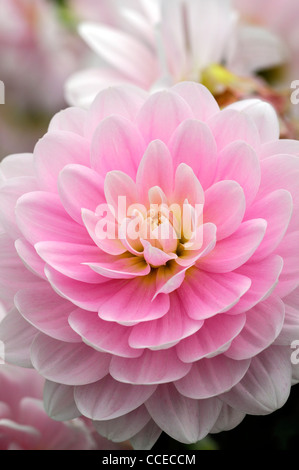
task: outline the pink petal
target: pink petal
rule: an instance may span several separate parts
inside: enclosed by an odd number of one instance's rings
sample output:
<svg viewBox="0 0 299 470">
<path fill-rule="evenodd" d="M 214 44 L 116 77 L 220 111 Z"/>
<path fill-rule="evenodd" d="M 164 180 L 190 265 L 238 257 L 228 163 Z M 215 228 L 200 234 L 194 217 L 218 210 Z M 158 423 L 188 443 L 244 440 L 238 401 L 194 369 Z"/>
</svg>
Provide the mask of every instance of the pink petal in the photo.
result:
<svg viewBox="0 0 299 470">
<path fill-rule="evenodd" d="M 51 120 L 49 127 L 49 132 L 64 131 L 70 132 L 84 137 L 85 122 L 88 116 L 87 110 L 77 107 L 70 107 L 57 113 Z"/>
<path fill-rule="evenodd" d="M 211 434 L 227 431 L 231 430 L 237 427 L 244 419 L 246 414 L 241 411 L 236 410 L 233 408 L 225 404 L 223 404 L 221 412 L 214 426 L 211 431 Z"/>
<path fill-rule="evenodd" d="M 82 219 L 82 209 L 88 209 L 94 212 L 99 205 L 106 203 L 103 189 L 104 179 L 94 171 L 82 165 L 66 165 L 59 175 L 58 186 L 60 199 L 65 209 L 74 220 L 80 224 L 83 224 Z"/>
<path fill-rule="evenodd" d="M 221 314 L 206 320 L 205 321 L 201 329 L 196 333 L 180 342 L 176 347 L 178 356 L 183 362 L 192 363 L 202 359 L 208 355 L 215 354 L 228 347 L 230 343 L 242 330 L 245 324 L 246 316 L 241 314 L 236 316 Z"/>
<path fill-rule="evenodd" d="M 259 159 L 253 148 L 243 141 L 237 141 L 229 144 L 219 154 L 216 176 L 216 181 L 227 180 L 233 180 L 240 184 L 244 192 L 247 206 L 249 206 L 254 200 L 257 194 L 261 180 L 261 171 Z"/>
<path fill-rule="evenodd" d="M 120 116 L 111 116 L 102 121 L 99 125 L 93 137 L 91 148 L 91 167 L 104 178 L 109 171 L 116 170 L 122 171 L 132 178 L 135 178 L 138 166 L 144 153 L 146 147 L 143 138 L 135 125 L 126 119 Z"/>
<path fill-rule="evenodd" d="M 277 156 L 269 157 L 261 162 L 262 176 L 262 180 L 259 194 L 258 197 L 263 197 L 268 194 L 279 189 L 284 189 L 290 193 L 293 199 L 294 213 L 299 207 L 299 193 L 298 189 L 299 167 L 299 161 L 298 157 L 289 155 L 275 155 Z M 293 217 L 290 223 L 289 231 L 299 230 L 299 221 L 297 217 Z"/>
<path fill-rule="evenodd" d="M 233 181 L 222 181 L 215 184 L 208 189 L 205 194 L 204 219 L 205 223 L 210 222 L 217 226 L 217 240 L 221 240 L 233 234 L 240 226 L 244 216 L 246 207 L 246 204 L 243 190 L 239 184 Z"/>
<path fill-rule="evenodd" d="M 128 210 L 132 205 L 137 203 L 138 199 L 136 186 L 135 183 L 127 174 L 120 171 L 110 171 L 106 176 L 104 186 L 105 195 L 107 203 L 111 209 L 111 211 L 120 222 L 128 215 Z M 125 210 L 122 214 L 121 207 L 121 197 L 125 203 Z"/>
<path fill-rule="evenodd" d="M 15 243 L 15 248 L 19 257 L 20 257 L 24 264 L 26 268 L 30 271 L 35 275 L 43 279 L 46 279 L 44 272 L 45 262 L 39 257 L 34 248 L 31 244 L 24 239 L 18 239 Z"/>
<path fill-rule="evenodd" d="M 175 386 L 180 393 L 189 398 L 196 399 L 205 399 L 214 397 L 224 392 L 229 390 L 234 386 L 239 383 L 246 373 L 250 365 L 250 360 L 244 361 L 235 361 L 221 355 L 210 359 L 203 359 L 195 363 L 189 373 L 179 381 L 175 382 Z"/>
<path fill-rule="evenodd" d="M 180 442 L 188 444 L 197 442 L 205 437 L 210 431 L 217 419 L 221 409 L 221 402 L 215 399 L 202 401 L 189 399 L 181 395 L 177 390 L 173 384 L 165 384 L 159 386 L 154 394 L 146 401 L 146 406 L 150 414 L 159 427 L 170 436 Z"/>
<path fill-rule="evenodd" d="M 33 366 L 42 376 L 51 381 L 60 383 L 66 385 L 83 385 L 93 383 L 104 377 L 108 374 L 111 356 L 94 350 L 83 343 L 77 344 L 67 343 L 50 338 L 40 333 L 33 342 L 31 350 L 31 357 Z"/>
<path fill-rule="evenodd" d="M 101 220 L 100 216 L 86 209 L 82 209 L 82 219 L 87 230 L 91 238 L 96 245 L 107 254 L 115 255 L 115 256 L 124 254 L 127 250 L 122 241 L 116 238 L 117 232 L 114 238 L 109 237 L 109 232 L 111 228 L 111 233 L 116 232 L 116 223 L 115 216 L 110 212 L 106 221 L 107 225 L 107 236 L 103 237 L 97 236 L 97 230 L 98 224 Z"/>
<path fill-rule="evenodd" d="M 215 140 L 209 128 L 206 124 L 196 120 L 187 120 L 181 123 L 174 133 L 169 143 L 169 147 L 174 160 L 174 167 L 178 166 L 180 163 L 184 163 L 191 167 L 203 188 L 207 189 L 214 180 L 217 161 L 217 149 Z"/>
<path fill-rule="evenodd" d="M 217 228 L 214 224 L 210 223 L 202 225 L 197 231 L 194 237 L 190 239 L 189 243 L 184 246 L 185 250 L 180 255 L 176 261 L 179 265 L 185 267 L 189 267 L 196 263 L 197 261 L 206 256 L 214 249 L 216 244 Z"/>
<path fill-rule="evenodd" d="M 291 364 L 289 351 L 281 347 L 273 346 L 252 359 L 251 366 L 242 381 L 229 392 L 220 397 L 223 401 L 237 410 L 253 415 L 267 415 L 280 408 L 284 405 L 289 396 L 291 384 Z"/>
<path fill-rule="evenodd" d="M 34 177 L 35 175 L 33 156 L 33 153 L 24 153 L 18 154 L 10 155 L 6 157 L 1 161 L 0 166 L 0 175 L 2 174 L 5 180 L 6 179 L 29 176 L 27 177 Z"/>
<path fill-rule="evenodd" d="M 239 229 L 232 235 L 228 238 L 217 243 L 213 251 L 209 253 L 206 257 L 200 259 L 197 264 L 200 268 L 210 272 L 225 273 L 236 269 L 248 261 L 260 244 L 265 234 L 267 225 L 266 221 L 262 219 L 257 219 L 242 223 Z"/>
<path fill-rule="evenodd" d="M 94 421 L 93 424 L 98 433 L 104 437 L 115 442 L 124 442 L 130 439 L 141 431 L 151 419 L 149 414 L 144 406 L 140 406 L 139 408 L 123 416 L 111 420 L 99 421 Z"/>
<path fill-rule="evenodd" d="M 146 100 L 148 94 L 144 91 L 136 87 L 123 85 L 125 86 L 116 86 L 110 87 L 100 92 L 91 105 L 88 111 L 85 130 L 87 137 L 91 139 L 101 121 L 102 121 L 108 117 L 114 115 L 120 116 L 130 121 L 134 121 L 139 110 Z"/>
<path fill-rule="evenodd" d="M 233 142 L 240 141 L 244 141 L 256 150 L 260 149 L 260 139 L 257 128 L 251 118 L 242 113 L 229 109 L 225 109 L 214 116 L 207 121 L 207 123 L 211 129 L 216 141 L 218 147 L 218 151 L 220 151 Z"/>
<path fill-rule="evenodd" d="M 45 410 L 48 416 L 57 421 L 66 421 L 74 419 L 80 416 L 80 413 L 77 408 L 74 399 L 74 387 L 69 386 L 55 383 L 54 382 L 46 381 L 43 395 Z"/>
<path fill-rule="evenodd" d="M 37 288 L 28 288 L 19 291 L 15 298 L 15 304 L 21 314 L 29 323 L 40 331 L 55 339 L 72 343 L 77 343 L 81 342 L 81 338 L 75 333 L 72 330 L 68 323 L 69 316 L 74 309 L 73 305 L 58 296 L 51 288 L 47 282 Z"/>
<path fill-rule="evenodd" d="M 91 242 L 86 229 L 73 221 L 64 210 L 57 195 L 45 192 L 38 192 L 36 191 L 23 196 L 19 200 L 16 207 L 16 215 L 18 224 L 26 239 L 33 244 L 43 241 L 56 241 L 77 243 L 86 245 L 91 244 Z"/>
<path fill-rule="evenodd" d="M 289 346 L 293 344 L 291 343 L 299 338 L 299 323 L 298 308 L 299 292 L 298 288 L 282 300 L 285 306 L 285 316 L 283 325 L 282 330 L 279 335 L 274 344 Z"/>
<path fill-rule="evenodd" d="M 182 98 L 171 91 L 163 91 L 154 94 L 144 104 L 137 116 L 137 123 L 147 144 L 154 140 L 160 139 L 167 144 L 176 128 L 185 120 L 193 117 L 191 109 L 187 103 Z"/>
<path fill-rule="evenodd" d="M 149 322 L 136 325 L 132 327 L 129 338 L 129 343 L 132 348 L 163 348 L 168 347 L 177 342 L 196 333 L 202 326 L 204 322 L 195 320 L 189 318 L 185 310 L 184 305 L 176 293 L 175 293 L 170 296 L 170 308 L 168 313 L 160 319 Z"/>
<path fill-rule="evenodd" d="M 46 191 L 57 192 L 57 180 L 60 172 L 67 164 L 75 164 L 88 165 L 89 163 L 90 145 L 88 141 L 79 135 L 72 132 L 62 131 L 56 131 L 47 134 L 38 142 L 34 150 L 35 166 L 38 180 L 41 188 L 42 188 Z"/>
<path fill-rule="evenodd" d="M 203 206 L 205 198 L 204 192 L 202 187 L 198 179 L 195 175 L 193 169 L 184 163 L 181 163 L 178 167 L 175 176 L 175 188 L 174 192 L 173 201 L 177 204 L 183 205 L 186 200 L 194 207 L 197 205 L 201 205 Z"/>
<path fill-rule="evenodd" d="M 181 286 L 178 292 L 180 297 L 184 303 L 188 316 L 196 320 L 202 320 L 213 316 L 218 313 L 227 311 L 238 302 L 241 297 L 247 292 L 252 282 L 247 277 L 232 273 L 226 273 L 220 274 L 204 272 L 197 268 L 187 271 L 185 281 Z M 217 296 L 214 295 L 217 291 Z"/>
<path fill-rule="evenodd" d="M 151 266 L 156 267 L 166 265 L 166 263 L 177 258 L 177 255 L 173 253 L 174 254 L 168 254 L 158 248 L 156 248 L 149 242 L 145 240 L 141 240 L 141 242 L 144 247 L 144 251 L 143 255 L 146 262 L 150 264 Z"/>
<path fill-rule="evenodd" d="M 129 440 L 134 450 L 151 450 L 159 438 L 162 432 L 159 426 L 158 427 L 152 418 L 145 427 L 138 433 Z"/>
<path fill-rule="evenodd" d="M 8 180 L 1 186 L 0 193 L 0 222 L 4 229 L 9 235 L 15 239 L 20 237 L 21 233 L 15 219 L 15 209 L 18 199 L 26 193 L 29 193 L 38 189 L 38 184 L 35 178 L 31 177 L 19 177 Z"/>
<path fill-rule="evenodd" d="M 4 352 L 6 362 L 22 367 L 30 368 L 32 367 L 30 355 L 30 351 L 31 345 L 38 332 L 37 330 L 26 321 L 23 318 L 15 308 L 1 321 L 0 335 L 0 339 L 4 344 L 5 349 Z"/>
<path fill-rule="evenodd" d="M 248 277 L 251 281 L 251 287 L 242 297 L 236 306 L 230 309 L 229 313 L 233 315 L 248 311 L 260 302 L 266 299 L 274 290 L 278 282 L 283 266 L 283 261 L 281 257 L 273 255 L 259 262 L 253 263 L 247 263 L 236 270 L 236 273 Z"/>
<path fill-rule="evenodd" d="M 129 344 L 129 339 L 131 331 L 130 327 L 123 326 L 116 323 L 106 322 L 99 318 L 96 312 L 89 312 L 79 309 L 75 309 L 69 318 L 69 322 L 73 330 L 79 335 L 80 335 L 85 343 L 97 350 L 109 353 L 126 358 L 138 357 L 142 354 L 142 350 L 133 349 Z"/>
<path fill-rule="evenodd" d="M 284 303 L 277 297 L 273 295 L 265 301 L 258 304 L 247 313 L 246 323 L 244 328 L 240 334 L 234 340 L 228 351 L 224 354 L 229 357 L 238 360 L 247 359 L 257 355 L 272 344 L 278 336 L 283 326 L 285 311 Z"/>
<path fill-rule="evenodd" d="M 293 212 L 293 204 L 291 195 L 288 191 L 282 190 L 278 190 L 271 193 L 265 197 L 259 200 L 250 207 L 246 214 L 246 220 L 260 218 L 267 221 L 267 229 L 263 240 L 252 257 L 252 261 L 257 261 L 265 258 L 273 253 L 283 238 L 288 228 Z"/>
<path fill-rule="evenodd" d="M 262 143 L 272 142 L 279 140 L 280 134 L 280 126 L 279 122 L 278 117 L 274 109 L 270 103 L 262 101 L 258 99 L 248 99 L 234 103 L 227 108 L 229 109 L 233 109 L 245 114 L 251 118 L 256 125 L 259 132 L 260 138 Z"/>
<path fill-rule="evenodd" d="M 260 158 L 263 159 L 277 155 L 281 154 L 284 155 L 295 155 L 299 156 L 299 142 L 296 140 L 280 139 L 282 140 L 276 140 L 273 142 L 269 142 L 262 145 L 260 153 Z"/>
<path fill-rule="evenodd" d="M 118 382 L 109 376 L 94 384 L 82 386 L 75 389 L 75 401 L 80 412 L 85 416 L 96 421 L 115 419 L 127 414 L 138 408 L 152 395 L 156 388 L 156 385 L 138 385 L 134 386 Z"/>
<path fill-rule="evenodd" d="M 145 350 L 139 358 L 128 359 L 114 356 L 111 362 L 109 371 L 111 376 L 116 380 L 121 382 L 140 385 L 145 384 L 149 385 L 153 384 L 168 383 L 183 377 L 188 373 L 191 367 L 189 364 L 185 364 L 178 358 L 174 348 L 161 351 L 155 351 Z"/>
<path fill-rule="evenodd" d="M 148 193 L 151 188 L 158 186 L 168 196 L 172 193 L 173 175 L 173 169 L 172 158 L 168 149 L 164 143 L 159 140 L 150 143 L 139 166 L 136 178 L 136 184 L 138 189 L 139 197 L 138 201 L 145 205 L 148 204 Z"/>
<path fill-rule="evenodd" d="M 45 242 L 36 243 L 35 248 L 40 257 L 50 266 L 66 276 L 76 280 L 96 284 L 101 282 L 101 277 L 86 264 L 100 262 L 103 257 L 98 247 L 94 246 L 82 245 L 71 243 L 45 241 Z"/>
<path fill-rule="evenodd" d="M 149 274 L 151 270 L 150 266 L 145 261 L 142 257 L 131 256 L 125 255 L 118 257 L 113 256 L 113 258 L 107 255 L 105 260 L 105 253 L 99 263 L 87 263 L 90 268 L 102 276 L 113 279 L 130 279 L 141 276 L 145 276 Z"/>
<path fill-rule="evenodd" d="M 299 255 L 298 250 L 299 236 L 299 232 L 295 232 L 286 235 L 278 248 L 276 252 L 283 260 L 283 267 L 275 293 L 282 298 L 290 294 L 299 284 Z"/>
<path fill-rule="evenodd" d="M 207 121 L 211 117 L 219 112 L 219 107 L 213 95 L 209 92 L 207 88 L 200 84 L 193 82 L 182 82 L 175 85 L 172 90 L 179 95 L 185 100 L 192 110 L 195 119 L 202 121 Z"/>
</svg>

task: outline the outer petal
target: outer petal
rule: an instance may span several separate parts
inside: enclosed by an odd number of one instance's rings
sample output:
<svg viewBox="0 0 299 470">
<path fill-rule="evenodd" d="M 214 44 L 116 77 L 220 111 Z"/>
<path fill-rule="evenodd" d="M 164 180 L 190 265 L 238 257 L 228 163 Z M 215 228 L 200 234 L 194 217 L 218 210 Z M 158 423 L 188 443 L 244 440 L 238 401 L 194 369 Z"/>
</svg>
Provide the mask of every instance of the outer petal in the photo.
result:
<svg viewBox="0 0 299 470">
<path fill-rule="evenodd" d="M 66 385 L 83 385 L 95 382 L 107 375 L 111 358 L 109 355 L 96 351 L 83 344 L 74 344 L 61 342 L 48 337 L 40 333 L 36 338 L 32 345 L 31 354 L 32 362 L 35 369 L 48 380 Z"/>
<path fill-rule="evenodd" d="M 280 408 L 284 405 L 288 398 L 290 392 L 292 371 L 289 351 L 282 347 L 272 346 L 252 360 L 250 368 L 242 381 L 229 392 L 220 397 L 223 401 L 237 410 L 254 415 L 267 415 Z"/>
<path fill-rule="evenodd" d="M 182 396 L 172 384 L 159 385 L 157 390 L 145 404 L 151 416 L 161 429 L 173 438 L 179 441 L 187 444 L 197 442 L 202 439 L 208 434 L 218 418 L 221 408 L 221 402 L 216 399 L 202 401 L 194 400 Z"/>
<path fill-rule="evenodd" d="M 57 192 L 57 180 L 60 172 L 67 164 L 74 164 L 89 165 L 90 145 L 88 141 L 79 135 L 72 132 L 62 131 L 55 131 L 47 134 L 39 141 L 34 150 L 35 166 L 40 187 L 47 191 Z"/>
<path fill-rule="evenodd" d="M 54 382 L 46 381 L 44 389 L 44 394 L 43 399 L 46 413 L 54 420 L 59 421 L 67 421 L 79 417 L 80 413 L 77 408 L 74 399 L 74 387 L 64 385 L 55 383 Z"/>
<path fill-rule="evenodd" d="M 236 361 L 229 359 L 222 355 L 220 355 L 211 359 L 203 359 L 195 363 L 189 373 L 179 381 L 175 382 L 176 387 L 180 393 L 189 398 L 198 399 L 203 399 L 215 397 L 224 392 L 229 390 L 238 383 L 239 383 L 246 373 L 250 364 L 250 360 L 242 361 Z"/>
<path fill-rule="evenodd" d="M 118 418 L 129 413 L 138 408 L 154 393 L 156 386 L 152 385 L 138 385 L 134 386 L 118 382 L 108 376 L 94 384 L 76 387 L 75 392 L 75 402 L 80 412 L 85 416 L 96 421 L 104 421 Z"/>
<path fill-rule="evenodd" d="M 20 290 L 15 297 L 15 304 L 23 317 L 32 325 L 40 331 L 58 340 L 73 343 L 77 343 L 81 342 L 81 338 L 77 334 L 73 332 L 68 323 L 68 317 L 74 309 L 74 305 L 63 299 L 56 294 L 46 282 L 38 287 Z"/>
<path fill-rule="evenodd" d="M 250 358 L 258 354 L 272 344 L 278 336 L 282 329 L 285 315 L 285 308 L 283 302 L 275 296 L 272 296 L 264 302 L 261 302 L 248 312 L 245 326 L 241 333 L 234 340 L 231 346 L 225 355 L 234 359 L 240 360 Z"/>
<path fill-rule="evenodd" d="M 34 244 L 41 241 L 54 241 L 82 243 L 88 245 L 91 241 L 85 228 L 74 222 L 67 214 L 62 207 L 58 196 L 54 194 L 43 192 L 33 192 L 21 197 L 18 202 L 16 208 L 16 215 L 18 224 L 25 237 L 30 243 Z"/>
</svg>

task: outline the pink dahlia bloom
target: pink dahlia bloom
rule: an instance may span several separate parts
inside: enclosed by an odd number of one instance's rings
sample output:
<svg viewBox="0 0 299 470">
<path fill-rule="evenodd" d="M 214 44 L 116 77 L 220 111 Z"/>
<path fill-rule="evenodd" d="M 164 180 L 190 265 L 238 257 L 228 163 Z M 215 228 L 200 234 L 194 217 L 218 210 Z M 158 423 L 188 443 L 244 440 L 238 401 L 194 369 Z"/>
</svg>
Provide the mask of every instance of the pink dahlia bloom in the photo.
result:
<svg viewBox="0 0 299 470">
<path fill-rule="evenodd" d="M 44 380 L 34 371 L 6 365 L 0 366 L 0 450 L 93 450 L 96 446 L 88 426 L 78 419 L 68 423 L 63 423 L 57 422 L 48 417 L 43 407 L 42 394 Z"/>
<path fill-rule="evenodd" d="M 186 82 L 151 95 L 135 88 L 111 88 L 101 92 L 88 110 L 70 108 L 55 116 L 46 135 L 38 143 L 33 154 L 9 157 L 1 163 L 0 219 L 3 229 L 0 241 L 0 266 L 1 298 L 11 309 L 0 325 L 0 339 L 5 343 L 6 361 L 28 367 L 32 366 L 47 380 L 44 393 L 47 412 L 56 419 L 68 420 L 81 414 L 92 421 L 100 434 L 116 442 L 129 439 L 135 448 L 149 449 L 163 431 L 182 443 L 196 442 L 208 434 L 234 428 L 247 414 L 264 415 L 284 406 L 293 383 L 299 380 L 298 369 L 291 362 L 291 343 L 299 337 L 298 293 L 299 279 L 299 205 L 298 188 L 299 166 L 299 141 L 279 140 L 278 118 L 270 105 L 257 100 L 245 101 L 221 111 L 211 94 L 202 85 Z"/>
</svg>

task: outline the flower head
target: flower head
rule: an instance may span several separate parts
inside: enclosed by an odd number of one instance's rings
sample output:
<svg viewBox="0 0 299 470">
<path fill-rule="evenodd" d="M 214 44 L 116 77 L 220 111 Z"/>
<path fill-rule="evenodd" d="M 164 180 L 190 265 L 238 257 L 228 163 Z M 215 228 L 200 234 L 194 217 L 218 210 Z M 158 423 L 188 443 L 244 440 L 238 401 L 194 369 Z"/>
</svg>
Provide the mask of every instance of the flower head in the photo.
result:
<svg viewBox="0 0 299 470">
<path fill-rule="evenodd" d="M 100 93 L 89 109 L 70 108 L 53 117 L 48 133 L 38 142 L 33 155 L 10 156 L 1 164 L 0 219 L 4 231 L 1 235 L 1 299 L 12 308 L 0 325 L 0 338 L 5 344 L 6 360 L 27 367 L 33 366 L 46 380 L 45 403 L 50 414 L 65 420 L 81 414 L 94 422 L 99 433 L 115 441 L 130 440 L 136 448 L 150 448 L 163 430 L 182 443 L 196 442 L 207 434 L 235 427 L 246 414 L 267 414 L 284 405 L 298 371 L 292 369 L 290 344 L 298 334 L 298 203 L 299 145 L 297 141 L 280 140 L 278 119 L 272 107 L 258 100 L 245 101 L 221 111 L 206 87 L 190 82 L 151 95 L 135 88 L 110 88 Z"/>
</svg>

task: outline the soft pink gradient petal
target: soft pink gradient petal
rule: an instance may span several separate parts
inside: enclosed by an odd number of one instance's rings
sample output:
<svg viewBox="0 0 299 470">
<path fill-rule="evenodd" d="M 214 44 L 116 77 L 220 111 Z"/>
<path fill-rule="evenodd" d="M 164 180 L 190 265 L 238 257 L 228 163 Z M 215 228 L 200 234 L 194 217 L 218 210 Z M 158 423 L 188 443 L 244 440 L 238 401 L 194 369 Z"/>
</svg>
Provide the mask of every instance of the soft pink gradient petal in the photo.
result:
<svg viewBox="0 0 299 470">
<path fill-rule="evenodd" d="M 210 187 L 205 193 L 204 219 L 205 223 L 211 222 L 217 226 L 217 240 L 222 240 L 233 234 L 239 227 L 243 220 L 246 208 L 246 205 L 244 193 L 240 185 L 233 181 L 222 181 Z"/>
<path fill-rule="evenodd" d="M 74 220 L 80 224 L 83 224 L 82 217 L 82 209 L 87 209 L 95 212 L 98 205 L 106 203 L 103 189 L 104 183 L 103 178 L 96 172 L 82 165 L 77 165 L 73 164 L 65 166 L 59 175 L 58 182 L 58 189 L 61 202 L 66 211 Z"/>
<path fill-rule="evenodd" d="M 33 244 L 43 241 L 49 241 L 72 242 L 87 245 L 92 243 L 85 228 L 78 225 L 74 220 L 70 218 L 61 205 L 58 195 L 41 191 L 36 191 L 25 195 L 20 198 L 16 206 L 16 216 L 18 224 L 23 234 L 28 241 Z"/>
<path fill-rule="evenodd" d="M 135 177 L 137 169 L 145 150 L 145 143 L 141 134 L 133 123 L 126 119 L 120 116 L 111 116 L 100 122 L 93 136 L 90 153 L 91 167 L 103 177 L 110 171 L 117 170 L 125 172 L 128 176 Z"/>
<path fill-rule="evenodd" d="M 238 336 L 238 337 L 234 339 L 229 349 L 225 354 L 228 357 L 238 360 L 247 359 L 257 355 L 272 344 L 278 336 L 283 326 L 285 311 L 284 303 L 274 295 L 265 301 L 260 303 L 249 311 L 247 313 L 246 323 L 244 328 Z"/>
<path fill-rule="evenodd" d="M 216 399 L 201 401 L 190 399 L 183 396 L 177 391 L 173 384 L 159 385 L 157 390 L 145 404 L 149 412 L 152 417 L 162 430 L 175 439 L 186 444 L 197 442 L 207 435 L 215 423 L 221 410 L 221 402 Z"/>
<path fill-rule="evenodd" d="M 20 258 L 23 262 L 27 269 L 37 276 L 43 279 L 47 279 L 44 273 L 45 262 L 39 257 L 34 248 L 27 240 L 23 239 L 18 239 L 15 243 L 15 248 Z"/>
<path fill-rule="evenodd" d="M 40 185 L 44 190 L 57 193 L 57 178 L 61 170 L 68 164 L 85 164 L 89 162 L 90 146 L 88 140 L 75 133 L 66 131 L 55 131 L 47 134 L 37 144 L 34 151 L 34 160 L 36 171 L 36 175 Z"/>
<path fill-rule="evenodd" d="M 149 190 L 154 187 L 159 187 L 167 196 L 171 194 L 173 189 L 173 164 L 171 155 L 166 145 L 161 140 L 156 140 L 150 143 L 141 161 L 137 172 L 136 181 L 138 192 L 138 200 L 142 204 L 147 205 L 149 198 Z"/>
<path fill-rule="evenodd" d="M 115 442 L 124 442 L 130 439 L 140 432 L 149 422 L 151 418 L 144 405 L 139 407 L 139 408 L 131 412 L 124 416 L 110 420 L 100 421 L 94 421 L 93 424 L 98 432 L 104 437 Z"/>
<path fill-rule="evenodd" d="M 206 121 L 213 116 L 219 112 L 219 107 L 214 97 L 203 85 L 192 82 L 182 82 L 175 85 L 172 90 L 182 97 L 188 104 L 192 110 L 195 119 L 202 121 Z"/>
<path fill-rule="evenodd" d="M 237 231 L 229 237 L 217 243 L 214 250 L 204 258 L 200 259 L 197 264 L 201 269 L 216 273 L 227 273 L 236 269 L 248 261 L 261 243 L 265 235 L 267 223 L 264 219 L 257 219 L 243 222 Z"/>
<path fill-rule="evenodd" d="M 108 374 L 111 358 L 108 354 L 100 353 L 90 348 L 84 344 L 75 344 L 67 343 L 50 338 L 41 333 L 35 339 L 31 348 L 31 357 L 34 368 L 43 376 L 48 380 L 66 385 L 80 385 L 93 383 L 104 377 Z"/>
<path fill-rule="evenodd" d="M 234 271 L 238 274 L 248 277 L 251 281 L 251 287 L 242 297 L 236 306 L 231 309 L 229 313 L 233 315 L 248 311 L 260 302 L 264 300 L 273 292 L 276 287 L 283 268 L 283 259 L 277 255 L 272 255 L 261 261 L 253 263 L 248 263 Z"/>
<path fill-rule="evenodd" d="M 277 255 L 281 256 L 284 261 L 283 267 L 275 293 L 282 298 L 290 294 L 299 284 L 299 255 L 297 249 L 299 241 L 299 232 L 294 232 L 286 235 L 283 241 L 277 249 L 276 252 Z"/>
<path fill-rule="evenodd" d="M 181 341 L 188 336 L 192 336 L 203 326 L 203 321 L 193 320 L 187 314 L 184 307 L 184 303 L 175 292 L 170 297 L 170 308 L 168 313 L 160 319 L 142 324 L 134 325 L 130 333 L 129 340 L 130 347 L 141 348 L 163 349 L 166 347 L 170 347 L 177 342 Z"/>
<path fill-rule="evenodd" d="M 181 341 L 176 347 L 178 356 L 183 362 L 192 363 L 198 361 L 211 354 L 219 352 L 220 353 L 228 348 L 232 340 L 240 334 L 246 322 L 246 316 L 242 314 L 234 316 L 228 314 L 226 315 L 217 315 L 209 319 L 205 320 L 204 324 L 200 330 L 191 336 Z"/>
<path fill-rule="evenodd" d="M 184 163 L 192 168 L 201 185 L 205 189 L 209 187 L 214 180 L 217 162 L 217 149 L 214 137 L 208 126 L 204 123 L 197 120 L 190 119 L 181 123 L 175 131 L 169 143 L 169 147 L 173 157 L 175 166 Z"/>
<path fill-rule="evenodd" d="M 171 91 L 162 91 L 151 96 L 141 108 L 136 118 L 139 129 L 141 130 L 147 144 L 154 140 L 158 139 L 167 144 L 176 128 L 185 120 L 194 117 L 191 109 L 183 99 Z"/>
<path fill-rule="evenodd" d="M 261 144 L 259 134 L 253 120 L 249 117 L 234 110 L 225 109 L 220 113 L 218 113 L 207 121 L 207 123 L 215 137 L 218 148 L 218 151 L 220 151 L 230 144 L 236 141 L 243 141 L 250 145 L 255 150 L 259 150 Z"/>
<path fill-rule="evenodd" d="M 243 141 L 235 141 L 226 146 L 219 154 L 216 174 L 215 179 L 216 181 L 227 180 L 233 180 L 240 184 L 244 192 L 247 206 L 249 206 L 254 200 L 257 194 L 261 180 L 261 169 L 258 154 L 253 149 L 253 148 Z"/>
<path fill-rule="evenodd" d="M 85 122 L 88 117 L 88 113 L 87 110 L 76 107 L 71 107 L 63 110 L 59 112 L 51 119 L 48 130 L 51 132 L 64 131 L 70 132 L 78 135 L 84 137 L 84 130 Z"/>
<path fill-rule="evenodd" d="M 193 268 L 192 271 L 188 271 L 184 282 L 179 289 L 178 294 L 180 298 L 184 303 L 186 311 L 189 317 L 197 320 L 201 320 L 209 318 L 217 314 L 228 310 L 237 303 L 242 296 L 250 289 L 251 282 L 249 278 L 234 273 L 214 274 L 202 271 L 197 268 Z M 217 297 L 213 294 L 217 291 Z"/>
<path fill-rule="evenodd" d="M 133 387 L 129 384 L 120 383 L 116 381 L 108 375 L 102 380 L 91 385 L 87 385 L 75 388 L 74 396 L 76 404 L 80 412 L 85 416 L 95 421 L 100 420 L 104 421 L 118 418 L 140 407 L 154 392 L 157 386 L 155 385 L 137 385 Z"/>
<path fill-rule="evenodd" d="M 189 398 L 196 399 L 205 399 L 215 397 L 224 392 L 229 390 L 234 386 L 239 383 L 246 373 L 250 365 L 250 360 L 238 361 L 233 360 L 222 355 L 209 359 L 203 359 L 192 365 L 190 372 L 183 378 L 175 383 L 177 390 L 183 395 Z"/>
<path fill-rule="evenodd" d="M 55 339 L 66 342 L 75 343 L 80 343 L 81 339 L 71 328 L 68 323 L 68 319 L 75 307 L 70 303 L 62 299 L 58 298 L 56 294 L 47 283 L 44 283 L 38 287 L 29 288 L 18 291 L 18 292 L 15 298 L 15 304 L 21 314 L 25 319 L 27 321 L 38 330 Z M 39 315 L 41 308 L 44 315 Z"/>
<path fill-rule="evenodd" d="M 280 408 L 284 405 L 289 396 L 291 377 L 291 364 L 289 352 L 284 348 L 276 346 L 272 346 L 256 357 L 252 359 L 251 366 L 242 381 L 229 392 L 221 396 L 220 398 L 235 409 L 253 415 L 267 415 Z"/>
<path fill-rule="evenodd" d="M 43 399 L 45 410 L 47 412 L 48 416 L 57 421 L 66 421 L 74 419 L 80 416 L 80 413 L 77 408 L 74 399 L 74 387 L 56 383 L 46 380 L 44 388 Z"/>
<path fill-rule="evenodd" d="M 111 376 L 116 380 L 121 382 L 140 385 L 145 384 L 149 385 L 154 384 L 168 383 L 179 379 L 185 376 L 189 372 L 191 365 L 184 363 L 178 358 L 175 349 L 168 349 L 161 351 L 152 351 L 148 350 L 144 351 L 140 357 L 136 358 L 128 359 L 114 356 L 111 361 L 109 371 Z"/>
<path fill-rule="evenodd" d="M 142 355 L 142 349 L 133 349 L 129 344 L 129 340 L 131 332 L 131 328 L 114 323 L 104 321 L 98 317 L 97 312 L 89 312 L 79 309 L 75 309 L 69 317 L 69 322 L 72 328 L 82 339 L 86 344 L 97 350 L 125 358 L 138 357 Z"/>
</svg>

